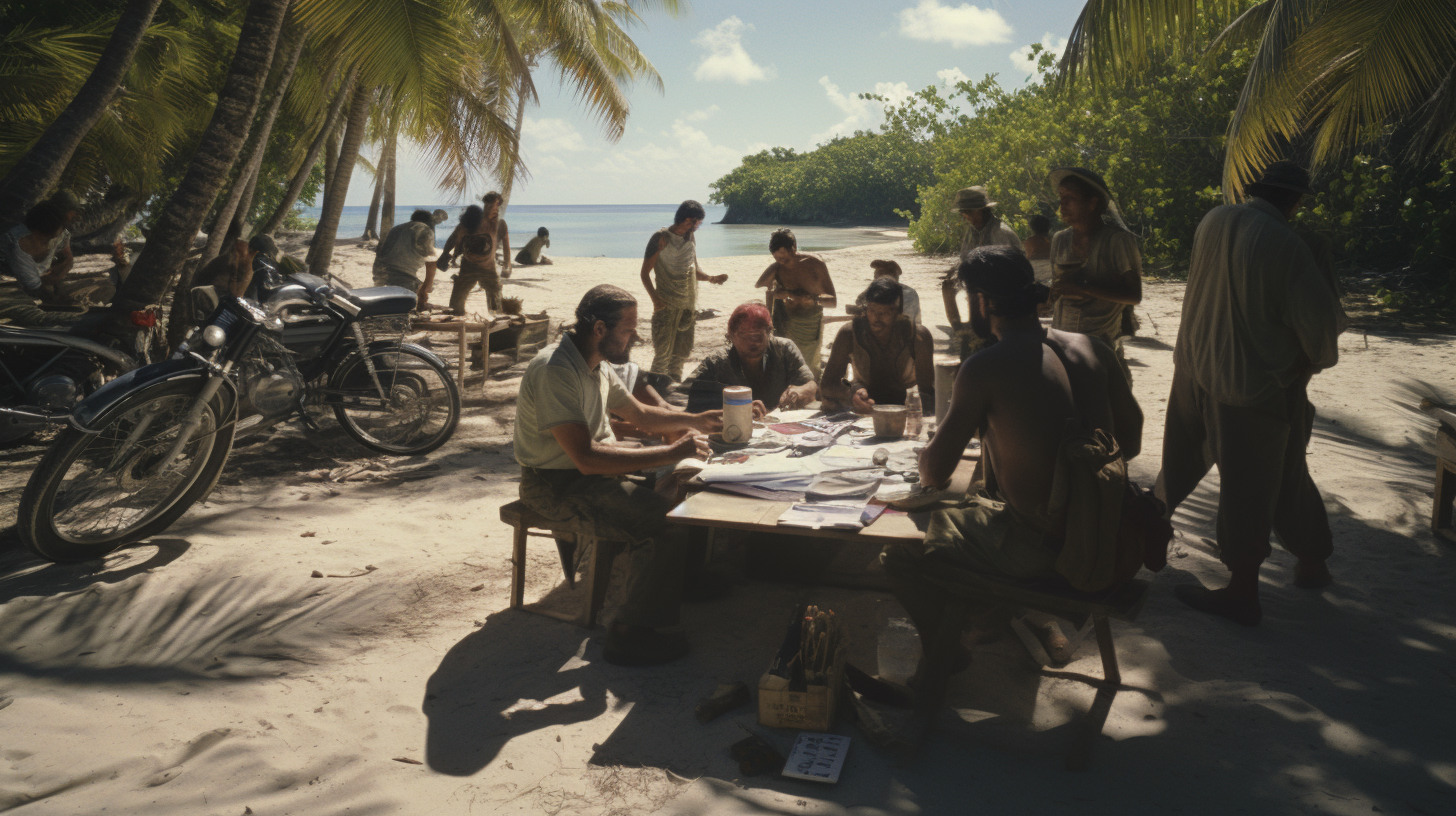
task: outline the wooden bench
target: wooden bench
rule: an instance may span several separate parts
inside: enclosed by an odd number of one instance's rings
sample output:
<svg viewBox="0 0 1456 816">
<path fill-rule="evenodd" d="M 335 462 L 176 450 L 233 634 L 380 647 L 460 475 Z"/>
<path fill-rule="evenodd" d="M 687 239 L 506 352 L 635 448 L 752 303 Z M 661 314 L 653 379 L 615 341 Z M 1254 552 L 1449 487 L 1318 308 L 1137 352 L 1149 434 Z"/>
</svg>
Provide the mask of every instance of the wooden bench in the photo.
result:
<svg viewBox="0 0 1456 816">
<path fill-rule="evenodd" d="M 1443 425 L 1438 427 L 1436 439 L 1436 472 L 1432 518 L 1432 529 L 1437 536 L 1456 544 L 1456 528 L 1453 528 L 1453 504 L 1456 504 L 1456 434 L 1449 428 Z"/>
<path fill-rule="evenodd" d="M 916 695 L 922 743 L 934 716 L 944 704 L 951 667 L 973 603 L 991 601 L 1053 614 L 1067 619 L 1080 629 L 1091 618 L 1103 666 L 1103 677 L 1094 703 L 1076 732 L 1066 758 L 1067 770 L 1084 770 L 1089 765 L 1091 754 L 1121 681 L 1109 619 L 1133 622 L 1147 599 L 1148 583 L 1135 579 L 1110 590 L 1097 593 L 1079 592 L 1066 585 L 1018 586 L 992 581 L 974 572 L 937 563 L 915 567 L 912 576 L 951 595 L 940 628 L 924 646 L 926 658 L 925 676 Z"/>
<path fill-rule="evenodd" d="M 614 558 L 624 547 L 623 542 L 601 539 L 575 521 L 560 522 L 548 519 L 529 509 L 521 501 L 512 501 L 500 507 L 500 519 L 513 528 L 512 580 L 510 598 L 510 609 L 524 609 L 524 592 L 527 538 L 531 536 L 555 538 L 568 588 L 575 588 L 576 553 L 584 547 L 590 550 L 585 582 L 589 590 L 585 609 L 579 614 L 565 614 L 546 609 L 527 610 L 593 629 L 606 597 Z"/>
</svg>

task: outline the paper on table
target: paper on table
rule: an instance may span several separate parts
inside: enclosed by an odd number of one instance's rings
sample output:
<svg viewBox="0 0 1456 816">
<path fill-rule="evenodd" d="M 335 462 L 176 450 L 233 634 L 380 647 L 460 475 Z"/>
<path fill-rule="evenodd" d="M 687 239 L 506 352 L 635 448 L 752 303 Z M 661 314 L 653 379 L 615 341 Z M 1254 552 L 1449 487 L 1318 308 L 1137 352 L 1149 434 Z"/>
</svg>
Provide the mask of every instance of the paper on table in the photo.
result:
<svg viewBox="0 0 1456 816">
<path fill-rule="evenodd" d="M 777 522 L 779 525 L 818 529 L 858 529 L 862 527 L 863 506 L 849 506 L 833 503 L 798 503 L 793 505 L 780 516 Z"/>
</svg>

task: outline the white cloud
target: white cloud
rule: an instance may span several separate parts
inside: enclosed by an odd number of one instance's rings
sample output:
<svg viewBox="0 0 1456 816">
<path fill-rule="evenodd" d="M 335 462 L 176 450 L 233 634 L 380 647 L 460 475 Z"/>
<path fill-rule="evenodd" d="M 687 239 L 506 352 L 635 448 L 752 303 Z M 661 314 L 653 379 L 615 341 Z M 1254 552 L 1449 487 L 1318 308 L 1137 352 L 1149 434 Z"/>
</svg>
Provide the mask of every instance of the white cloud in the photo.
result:
<svg viewBox="0 0 1456 816">
<path fill-rule="evenodd" d="M 522 139 L 530 144 L 532 152 L 545 153 L 574 152 L 586 150 L 587 146 L 583 137 L 572 124 L 563 119 L 538 119 L 527 116 L 522 125 Z"/>
<path fill-rule="evenodd" d="M 600 173 L 628 179 L 634 184 L 645 178 L 653 178 L 659 183 L 666 181 L 682 186 L 705 188 L 707 183 L 717 179 L 738 165 L 743 156 L 765 148 L 739 149 L 715 143 L 707 133 L 690 125 L 682 118 L 674 120 L 669 130 L 660 132 L 657 139 L 635 148 L 611 150 L 583 172 L 590 174 Z"/>
<path fill-rule="evenodd" d="M 900 33 L 912 39 L 947 43 L 956 48 L 1010 42 L 1013 29 L 998 12 L 963 3 L 958 6 L 941 5 L 940 0 L 922 0 L 917 7 L 900 10 Z"/>
<path fill-rule="evenodd" d="M 1027 80 L 1041 73 L 1036 61 L 1029 58 L 1033 50 L 1031 45 L 1025 45 L 1010 53 L 1009 57 L 1014 66 L 1015 75 Z M 1050 52 L 1059 60 L 1068 44 L 1067 38 L 1054 35 L 1052 32 L 1046 32 L 1040 43 L 1044 51 Z"/>
<path fill-rule="evenodd" d="M 690 112 L 684 117 L 687 121 L 696 122 L 700 122 L 705 121 L 720 111 L 720 106 L 713 104 L 707 108 Z"/>
<path fill-rule="evenodd" d="M 911 97 L 913 93 L 906 82 L 889 83 L 885 82 L 876 83 L 872 92 L 887 99 L 884 103 L 860 98 L 857 94 L 845 94 L 826 75 L 819 80 L 830 103 L 846 114 L 846 118 L 828 129 L 809 138 L 810 144 L 816 145 L 838 136 L 850 135 L 857 130 L 869 129 L 879 124 L 885 107 L 894 107 Z"/>
<path fill-rule="evenodd" d="M 948 86 L 953 86 L 970 78 L 957 67 L 947 68 L 936 72 L 937 77 L 941 80 L 942 84 Z"/>
<path fill-rule="evenodd" d="M 708 51 L 695 70 L 694 77 L 700 81 L 728 81 L 745 85 L 756 80 L 765 80 L 769 78 L 771 71 L 755 63 L 744 48 L 742 42 L 742 34 L 753 27 L 744 23 L 735 15 L 724 20 L 715 27 L 701 32 L 692 42 Z"/>
</svg>

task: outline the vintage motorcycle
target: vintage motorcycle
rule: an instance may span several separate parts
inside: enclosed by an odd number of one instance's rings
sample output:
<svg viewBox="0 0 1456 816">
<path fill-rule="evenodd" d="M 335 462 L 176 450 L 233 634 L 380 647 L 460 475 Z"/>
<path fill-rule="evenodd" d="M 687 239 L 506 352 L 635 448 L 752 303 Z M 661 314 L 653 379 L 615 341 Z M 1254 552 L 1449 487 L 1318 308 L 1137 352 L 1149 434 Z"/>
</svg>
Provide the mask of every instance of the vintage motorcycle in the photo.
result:
<svg viewBox="0 0 1456 816">
<path fill-rule="evenodd" d="M 410 455 L 432 452 L 451 437 L 460 419 L 460 394 L 443 361 L 426 349 L 404 341 L 416 296 L 405 288 L 385 287 L 350 290 L 309 274 L 296 274 L 261 292 L 262 307 L 247 299 L 226 297 L 169 359 L 139 368 L 108 383 L 78 405 L 67 428 L 39 464 L 22 494 L 17 529 L 25 546 L 41 557 L 60 562 L 86 560 L 161 532 L 214 489 L 239 430 L 257 430 L 296 417 L 313 431 L 330 410 L 347 434 L 362 445 L 385 454 Z"/>
<path fill-rule="evenodd" d="M 157 318 L 150 310 L 133 311 L 120 318 L 127 325 L 119 331 L 109 330 L 104 321 L 121 312 L 110 308 L 98 309 L 94 320 L 75 328 L 35 328 L 0 325 L 0 444 L 15 442 L 49 426 L 66 423 L 74 406 L 110 379 L 137 368 L 138 360 L 144 361 Z"/>
</svg>

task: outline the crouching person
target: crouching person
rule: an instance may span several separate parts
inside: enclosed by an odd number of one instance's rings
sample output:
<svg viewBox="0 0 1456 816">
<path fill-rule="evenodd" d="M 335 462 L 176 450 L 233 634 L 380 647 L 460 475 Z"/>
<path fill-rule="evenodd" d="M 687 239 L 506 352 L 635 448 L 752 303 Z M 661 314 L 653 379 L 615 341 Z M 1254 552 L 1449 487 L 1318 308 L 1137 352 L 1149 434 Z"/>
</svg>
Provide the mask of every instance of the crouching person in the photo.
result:
<svg viewBox="0 0 1456 816">
<path fill-rule="evenodd" d="M 528 366 L 520 387 L 515 428 L 515 455 L 523 471 L 519 494 L 524 505 L 550 519 L 590 524 L 597 536 L 629 544 L 629 567 L 624 602 L 608 629 L 603 659 L 618 665 L 646 666 L 665 663 L 684 655 L 689 648 L 683 634 L 656 631 L 678 623 L 683 581 L 684 542 L 669 530 L 664 517 L 674 503 L 624 476 L 631 473 L 710 453 L 704 434 L 721 428 L 721 410 L 690 414 L 642 404 L 625 388 L 611 364 L 626 363 L 637 336 L 638 308 L 633 296 L 621 288 L 603 284 L 588 291 L 577 307 L 575 328 L 565 331 L 558 343 L 544 348 Z M 609 423 L 609 410 L 647 432 L 691 431 L 669 445 L 635 448 L 617 447 Z"/>
<path fill-rule="evenodd" d="M 922 544 L 889 546 L 881 556 L 895 594 L 912 619 L 925 643 L 932 642 L 947 604 L 943 593 L 918 577 L 926 565 L 938 563 L 973 571 L 991 580 L 1018 583 L 1058 578 L 1062 548 L 1076 523 L 1071 508 L 1052 508 L 1054 478 L 1071 458 L 1065 452 L 1071 445 L 1099 439 L 1116 467 L 1139 453 L 1142 416 L 1114 351 L 1102 341 L 1087 335 L 1042 328 L 1036 308 L 1046 297 L 1047 287 L 1036 283 L 1030 262 L 1015 248 L 989 247 L 975 249 L 957 271 L 970 297 L 970 326 L 978 338 L 997 341 L 966 360 L 957 375 L 947 416 L 920 458 L 920 479 L 926 486 L 946 486 L 972 436 L 981 435 L 986 488 L 958 507 L 933 513 Z M 969 653 L 959 644 L 951 669 L 958 672 L 969 664 Z M 1001 611 L 989 602 L 979 612 Z M 1111 500 L 1121 503 L 1120 491 Z"/>
</svg>

